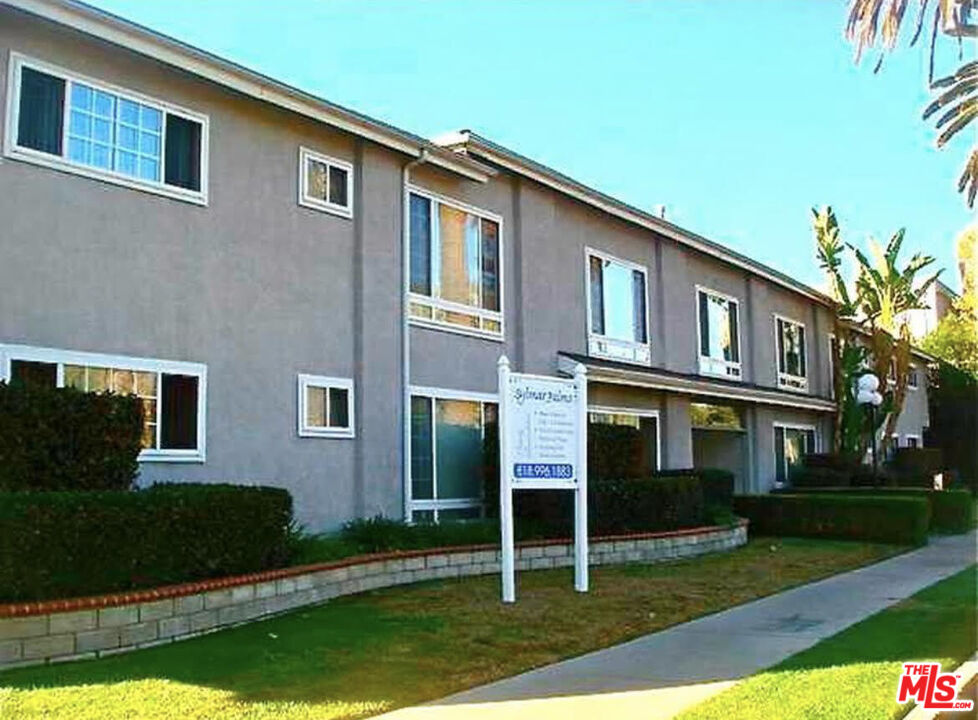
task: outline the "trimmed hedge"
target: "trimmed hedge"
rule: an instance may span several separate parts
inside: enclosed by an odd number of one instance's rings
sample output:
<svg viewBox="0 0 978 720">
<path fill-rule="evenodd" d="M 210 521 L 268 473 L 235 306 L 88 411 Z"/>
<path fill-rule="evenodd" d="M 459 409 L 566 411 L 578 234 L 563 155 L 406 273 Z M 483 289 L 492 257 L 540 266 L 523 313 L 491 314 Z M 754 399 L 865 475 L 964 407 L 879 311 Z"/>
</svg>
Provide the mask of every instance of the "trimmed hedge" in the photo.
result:
<svg viewBox="0 0 978 720">
<path fill-rule="evenodd" d="M 71 388 L 48 388 L 19 383 L 0 383 L 0 491 L 45 490 L 124 490 L 130 488 L 138 471 L 137 457 L 140 451 L 143 426 L 142 403 L 137 397 L 102 393 L 87 393 Z"/>
<path fill-rule="evenodd" d="M 929 504 L 923 497 L 865 497 L 850 495 L 823 495 L 813 494 L 783 494 L 734 496 L 734 507 L 737 514 L 749 519 L 751 533 L 760 535 L 819 537 L 919 545 L 926 543 L 929 520 Z"/>
<path fill-rule="evenodd" d="M 706 507 L 721 507 L 727 509 L 732 508 L 735 477 L 732 472 L 717 468 L 688 468 L 684 469 L 659 470 L 653 477 L 696 476 L 700 478 L 703 486 L 704 502 Z"/>
<path fill-rule="evenodd" d="M 288 565 L 292 519 L 292 498 L 286 490 L 277 488 L 198 484 L 171 484 L 136 491 L 38 492 L 0 493 L 0 601 L 25 601 L 103 593 L 260 571 Z"/>
<path fill-rule="evenodd" d="M 651 478 L 595 481 L 589 484 L 589 527 L 594 534 L 615 534 L 650 531 L 671 530 L 702 525 L 705 517 L 705 509 L 703 485 L 697 476 L 660 477 Z"/>
<path fill-rule="evenodd" d="M 959 533 L 969 531 L 973 525 L 974 502 L 970 492 L 966 490 L 937 490 L 913 487 L 881 487 L 877 488 L 861 487 L 827 487 L 823 488 L 800 488 L 772 491 L 776 494 L 822 494 L 820 495 L 888 498 L 895 497 L 917 497 L 926 499 L 930 508 L 930 531 L 941 533 Z"/>
</svg>

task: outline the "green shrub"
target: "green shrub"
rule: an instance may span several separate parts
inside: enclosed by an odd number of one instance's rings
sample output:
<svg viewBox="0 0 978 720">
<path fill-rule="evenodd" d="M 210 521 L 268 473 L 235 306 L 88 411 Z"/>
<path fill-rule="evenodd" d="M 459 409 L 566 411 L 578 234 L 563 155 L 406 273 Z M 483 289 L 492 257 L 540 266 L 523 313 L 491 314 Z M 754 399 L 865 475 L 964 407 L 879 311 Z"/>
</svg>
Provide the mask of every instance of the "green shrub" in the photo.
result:
<svg viewBox="0 0 978 720">
<path fill-rule="evenodd" d="M 853 472 L 848 470 L 817 466 L 813 467 L 802 465 L 791 469 L 790 484 L 792 488 L 848 487 L 852 482 Z"/>
<path fill-rule="evenodd" d="M 731 508 L 734 494 L 734 486 L 735 478 L 732 472 L 718 468 L 687 468 L 685 469 L 677 469 L 661 470 L 655 473 L 654 477 L 696 476 L 700 478 L 703 486 L 704 502 L 706 506 L 717 506 Z"/>
<path fill-rule="evenodd" d="M 932 518 L 931 523 L 931 529 L 936 532 L 945 533 L 965 533 L 974 527 L 974 500 L 971 493 L 966 490 L 947 490 L 945 491 L 933 491 L 928 493 L 931 503 Z"/>
<path fill-rule="evenodd" d="M 356 519 L 345 524 L 340 534 L 340 538 L 359 553 L 368 553 L 455 546 L 490 544 L 500 544 L 500 531 L 498 521 L 466 521 L 409 525 L 401 521 L 378 516 L 368 519 Z"/>
<path fill-rule="evenodd" d="M 26 492 L 0 493 L 0 601 L 49 599 L 117 591 L 260 571 L 289 564 L 292 501 L 288 492 L 278 488 L 220 485 L 172 484 L 136 491 Z"/>
<path fill-rule="evenodd" d="M 864 487 L 856 488 L 836 487 L 824 488 L 796 488 L 792 490 L 774 491 L 778 494 L 814 494 L 868 498 L 917 497 L 927 500 L 930 510 L 929 531 L 943 533 L 958 533 L 967 531 L 972 527 L 973 499 L 968 490 L 937 490 L 915 487 L 880 487 L 876 488 Z"/>
<path fill-rule="evenodd" d="M 751 533 L 761 535 L 819 537 L 919 545 L 925 543 L 929 524 L 929 506 L 925 498 L 913 497 L 891 497 L 843 495 L 787 494 L 734 496 L 735 513 L 749 519 Z"/>
<path fill-rule="evenodd" d="M 0 491 L 45 490 L 121 490 L 130 488 L 138 471 L 137 457 L 140 451 L 143 425 L 141 400 L 132 396 L 87 393 L 71 388 L 50 388 L 21 383 L 0 383 Z"/>
<path fill-rule="evenodd" d="M 589 484 L 589 525 L 591 533 L 598 535 L 671 530 L 702 525 L 705 521 L 705 511 L 703 487 L 697 476 L 678 476 L 596 481 Z"/>
<path fill-rule="evenodd" d="M 643 445 L 645 441 L 640 430 L 630 426 L 592 423 L 587 426 L 588 473 L 589 481 L 597 480 L 638 478 L 647 474 L 649 469 L 643 466 Z"/>
</svg>

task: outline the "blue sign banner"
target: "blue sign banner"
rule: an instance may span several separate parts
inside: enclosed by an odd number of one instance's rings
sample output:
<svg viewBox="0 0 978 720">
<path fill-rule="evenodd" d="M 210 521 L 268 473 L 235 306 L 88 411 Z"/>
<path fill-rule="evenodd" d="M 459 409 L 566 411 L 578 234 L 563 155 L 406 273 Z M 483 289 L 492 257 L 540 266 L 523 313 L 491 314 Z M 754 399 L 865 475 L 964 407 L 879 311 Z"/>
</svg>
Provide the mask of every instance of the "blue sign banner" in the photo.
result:
<svg viewBox="0 0 978 720">
<path fill-rule="evenodd" d="M 569 464 L 514 463 L 514 477 L 518 479 L 557 479 L 568 480 L 573 479 L 573 466 Z"/>
</svg>

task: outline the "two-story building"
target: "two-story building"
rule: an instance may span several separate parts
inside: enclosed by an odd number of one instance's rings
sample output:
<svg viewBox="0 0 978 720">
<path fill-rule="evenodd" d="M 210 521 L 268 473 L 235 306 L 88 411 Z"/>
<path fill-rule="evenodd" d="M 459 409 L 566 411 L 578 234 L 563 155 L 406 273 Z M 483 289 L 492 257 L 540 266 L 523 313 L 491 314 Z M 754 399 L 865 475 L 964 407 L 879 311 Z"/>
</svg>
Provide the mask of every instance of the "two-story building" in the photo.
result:
<svg viewBox="0 0 978 720">
<path fill-rule="evenodd" d="M 3 149 L 0 172 L 0 378 L 140 395 L 146 412 L 140 483 L 167 480 L 253 482 L 288 487 L 302 522 L 317 529 L 377 513 L 416 520 L 475 517 L 482 513 L 482 436 L 496 412 L 496 362 L 505 352 L 518 372 L 567 373 L 579 362 L 589 370 L 591 423 L 630 424 L 643 432 L 647 469 L 717 466 L 732 469 L 741 492 L 763 492 L 786 479 L 791 462 L 828 441 L 833 410 L 830 353 L 833 302 L 821 293 L 769 267 L 584 185 L 467 131 L 429 142 L 88 6 L 67 0 L 0 1 L 0 63 Z M 927 423 L 925 373 L 919 371 L 917 397 L 900 419 L 909 444 Z"/>
</svg>

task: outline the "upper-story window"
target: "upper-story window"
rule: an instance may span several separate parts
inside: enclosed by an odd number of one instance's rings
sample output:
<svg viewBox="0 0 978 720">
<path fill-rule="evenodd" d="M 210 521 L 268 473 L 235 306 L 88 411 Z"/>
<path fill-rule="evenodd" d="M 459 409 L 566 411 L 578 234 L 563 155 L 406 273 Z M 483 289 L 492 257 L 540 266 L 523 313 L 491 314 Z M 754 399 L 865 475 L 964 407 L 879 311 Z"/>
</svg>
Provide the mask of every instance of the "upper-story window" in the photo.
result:
<svg viewBox="0 0 978 720">
<path fill-rule="evenodd" d="M 699 365 L 700 373 L 738 379 L 741 377 L 740 345 L 739 340 L 739 303 L 733 298 L 701 287 L 697 292 L 698 300 L 699 340 Z"/>
<path fill-rule="evenodd" d="M 648 343 L 647 286 L 647 271 L 641 266 L 593 251 L 587 250 L 588 353 L 613 359 L 646 364 L 650 363 L 650 349 Z"/>
<path fill-rule="evenodd" d="M 12 76 L 13 84 L 9 91 L 6 155 L 111 182 L 204 204 L 206 199 L 207 118 L 165 103 L 14 55 Z"/>
<path fill-rule="evenodd" d="M 410 227 L 410 318 L 415 324 L 444 328 L 495 339 L 502 338 L 503 331 L 501 265 L 501 220 L 498 216 L 445 199 L 415 190 L 409 195 Z"/>
<path fill-rule="evenodd" d="M 798 322 L 781 317 L 775 317 L 776 329 L 778 371 L 778 385 L 788 389 L 808 391 L 806 348 L 805 326 Z"/>
<path fill-rule="evenodd" d="M 308 207 L 346 217 L 353 217 L 353 166 L 348 162 L 320 154 L 305 148 L 300 148 L 299 176 L 299 204 Z"/>
<path fill-rule="evenodd" d="M 918 371 L 916 367 L 911 366 L 908 370 L 907 379 L 907 388 L 914 390 L 918 389 L 919 385 L 919 375 Z"/>
</svg>

